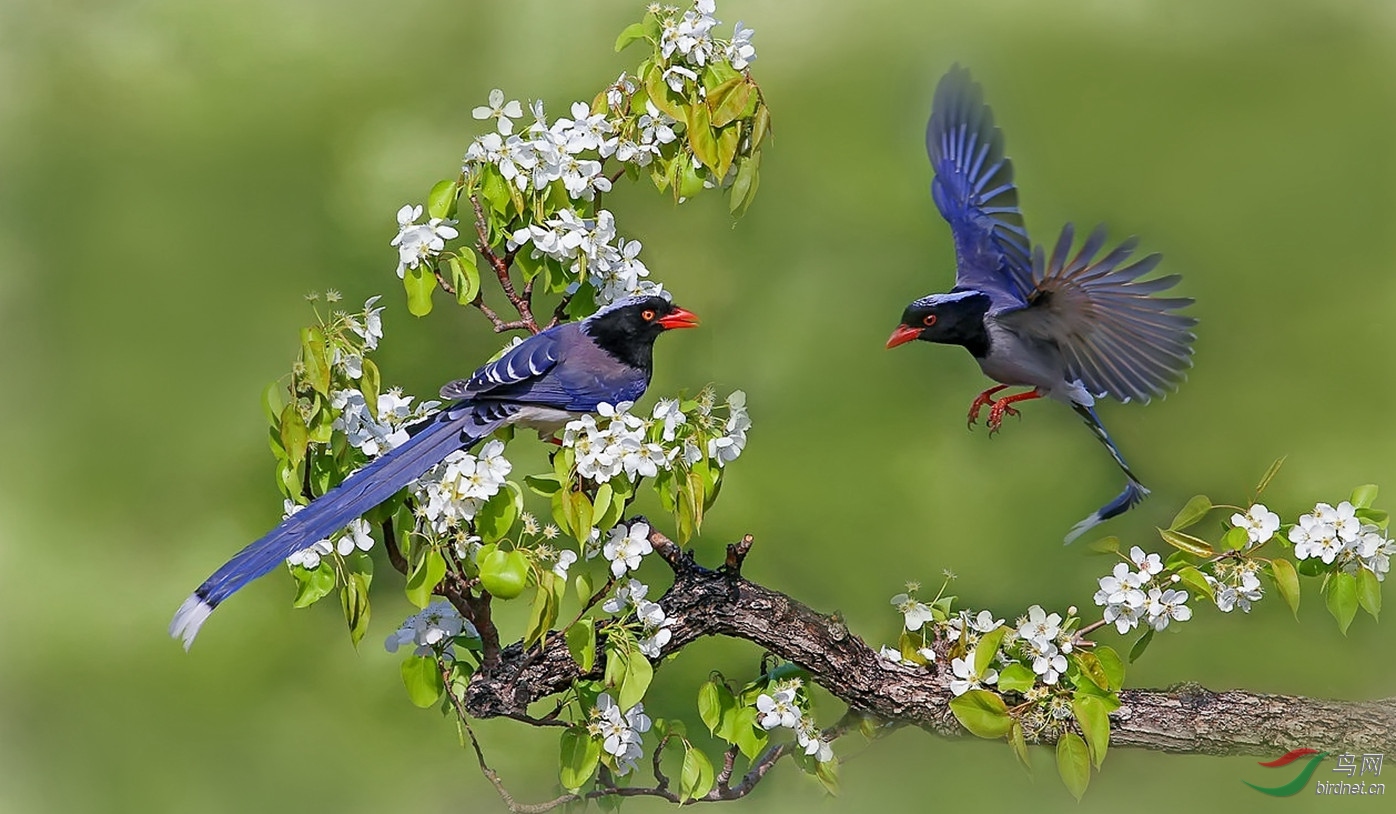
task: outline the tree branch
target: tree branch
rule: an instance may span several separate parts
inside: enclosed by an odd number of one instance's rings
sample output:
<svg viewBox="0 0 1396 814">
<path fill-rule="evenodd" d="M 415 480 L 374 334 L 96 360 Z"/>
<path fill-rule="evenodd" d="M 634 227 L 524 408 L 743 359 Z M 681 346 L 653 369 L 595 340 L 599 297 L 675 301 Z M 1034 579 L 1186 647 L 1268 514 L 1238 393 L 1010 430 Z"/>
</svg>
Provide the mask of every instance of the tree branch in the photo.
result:
<svg viewBox="0 0 1396 814">
<path fill-rule="evenodd" d="M 785 594 L 745 579 L 739 571 L 752 543 L 750 536 L 728 547 L 727 562 L 716 571 L 702 567 L 664 535 L 654 531 L 650 542 L 675 573 L 674 584 L 659 601 L 671 621 L 672 638 L 663 653 L 670 654 L 703 637 L 718 635 L 747 640 L 811 672 L 812 679 L 852 708 L 885 721 L 914 725 L 947 737 L 967 734 L 949 711 L 949 671 L 885 662 L 837 617 L 820 614 Z M 1300 747 L 1359 752 L 1396 752 L 1396 697 L 1363 703 L 1236 691 L 1214 692 L 1190 683 L 1162 690 L 1130 689 L 1120 691 L 1121 708 L 1111 715 L 1111 745 L 1168 752 L 1219 755 L 1270 755 Z M 550 637 L 542 649 L 527 655 L 518 643 L 500 650 L 498 661 L 474 674 L 462 705 L 474 717 L 518 716 L 534 701 L 567 689 L 581 674 L 560 637 Z M 593 678 L 601 676 L 604 665 L 603 646 L 599 644 Z"/>
</svg>

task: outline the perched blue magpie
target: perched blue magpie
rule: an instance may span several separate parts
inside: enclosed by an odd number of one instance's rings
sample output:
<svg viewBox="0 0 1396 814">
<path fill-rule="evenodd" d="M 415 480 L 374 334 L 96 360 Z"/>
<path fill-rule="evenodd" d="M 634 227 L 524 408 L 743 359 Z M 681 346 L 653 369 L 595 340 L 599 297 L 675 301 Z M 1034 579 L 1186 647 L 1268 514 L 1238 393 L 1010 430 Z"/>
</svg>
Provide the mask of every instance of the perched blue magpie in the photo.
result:
<svg viewBox="0 0 1396 814">
<path fill-rule="evenodd" d="M 601 404 L 635 400 L 643 395 L 651 378 L 653 343 L 664 330 L 695 327 L 698 317 L 659 296 L 620 299 L 578 323 L 564 323 L 531 336 L 467 378 L 445 384 L 440 394 L 453 403 L 412 428 L 410 440 L 377 458 L 234 556 L 189 596 L 176 613 L 169 630 L 188 649 L 207 617 L 219 604 L 253 580 L 269 572 L 293 554 L 345 527 L 348 523 L 394 495 L 454 451 L 468 449 L 499 428 L 514 424 L 550 433 Z"/>
<path fill-rule="evenodd" d="M 1137 240 L 1132 237 L 1096 260 L 1105 242 L 1105 229 L 1099 226 L 1072 256 L 1073 226 L 1066 224 L 1049 258 L 1040 246 L 1031 252 L 1002 136 L 968 71 L 956 65 L 938 83 L 926 135 L 927 149 L 934 173 L 931 191 L 937 208 L 950 226 L 957 258 L 955 285 L 949 293 L 928 295 L 910 303 L 887 343 L 888 349 L 913 340 L 962 345 L 974 356 L 984 374 L 999 383 L 974 399 L 968 417 L 972 427 L 984 406 L 989 406 L 989 433 L 998 431 L 1005 415 L 1018 415 L 1013 403 L 1047 396 L 1070 405 L 1106 447 L 1127 478 L 1126 488 L 1118 497 L 1076 525 L 1065 539 L 1068 544 L 1092 527 L 1135 506 L 1149 493 L 1130 468 L 1093 409 L 1097 397 L 1144 401 L 1167 393 L 1191 363 L 1194 319 L 1174 312 L 1192 303 L 1192 299 L 1154 296 L 1179 282 L 1177 274 L 1140 281 L 1162 259 L 1156 253 L 1130 262 Z M 998 398 L 994 395 L 1011 386 L 1025 386 L 1029 391 Z"/>
</svg>

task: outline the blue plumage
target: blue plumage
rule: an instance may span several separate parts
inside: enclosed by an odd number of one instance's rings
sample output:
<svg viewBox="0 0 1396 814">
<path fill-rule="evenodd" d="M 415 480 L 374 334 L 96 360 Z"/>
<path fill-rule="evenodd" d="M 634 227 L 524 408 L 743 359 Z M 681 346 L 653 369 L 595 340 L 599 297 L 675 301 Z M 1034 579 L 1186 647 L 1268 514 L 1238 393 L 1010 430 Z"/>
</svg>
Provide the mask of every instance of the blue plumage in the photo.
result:
<svg viewBox="0 0 1396 814">
<path fill-rule="evenodd" d="M 1006 415 L 1016 415 L 1015 403 L 1045 396 L 1066 403 L 1077 412 L 1127 476 L 1127 486 L 1119 496 L 1073 528 L 1067 543 L 1098 523 L 1131 509 L 1148 494 L 1097 417 L 1093 404 L 1100 396 L 1138 402 L 1162 395 L 1179 381 L 1191 361 L 1194 319 L 1174 312 L 1192 303 L 1190 299 L 1155 296 L 1178 282 L 1176 275 L 1140 280 L 1160 262 L 1157 254 L 1129 262 L 1137 241 L 1129 239 L 1097 260 L 1105 241 L 1104 229 L 1095 230 L 1073 257 L 1074 229 L 1068 224 L 1049 258 L 1040 247 L 1031 253 L 1002 136 L 969 73 L 955 65 L 938 84 L 927 129 L 927 152 L 933 169 L 932 198 L 951 230 L 956 252 L 955 286 L 949 293 L 924 296 L 909 304 L 887 347 L 917 340 L 966 346 L 987 376 L 1001 383 L 976 397 L 968 417 L 972 426 L 985 406 L 989 406 L 989 430 L 996 433 Z M 1010 386 L 1025 386 L 1028 391 L 995 399 L 994 395 Z"/>
<path fill-rule="evenodd" d="M 403 489 L 454 451 L 468 449 L 498 428 L 515 423 L 551 432 L 575 415 L 593 411 L 601 404 L 633 400 L 641 397 L 650 379 L 653 341 L 663 330 L 697 325 L 695 316 L 660 297 L 636 297 L 620 300 L 579 323 L 561 324 L 528 338 L 470 376 L 442 387 L 442 396 L 454 402 L 414 428 L 408 441 L 375 459 L 234 556 L 186 599 L 170 624 L 170 635 L 182 639 L 187 650 L 212 610 L 251 581 L 275 569 L 291 555 L 326 538 Z"/>
</svg>

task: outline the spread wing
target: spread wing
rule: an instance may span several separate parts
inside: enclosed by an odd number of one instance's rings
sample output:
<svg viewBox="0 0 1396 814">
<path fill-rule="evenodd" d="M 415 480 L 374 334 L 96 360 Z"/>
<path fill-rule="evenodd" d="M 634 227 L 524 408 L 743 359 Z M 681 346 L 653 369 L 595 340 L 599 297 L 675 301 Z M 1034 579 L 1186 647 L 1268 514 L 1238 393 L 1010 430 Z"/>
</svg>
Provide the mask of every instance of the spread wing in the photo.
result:
<svg viewBox="0 0 1396 814">
<path fill-rule="evenodd" d="M 1128 263 L 1138 240 L 1130 238 L 1098 260 L 1094 258 L 1105 243 L 1105 227 L 1097 227 L 1074 257 L 1068 258 L 1075 234 L 1072 225 L 1067 223 L 1049 259 L 1040 246 L 1034 250 L 1032 271 L 1034 285 L 1026 308 L 999 318 L 1019 331 L 1057 344 L 1070 374 L 1095 395 L 1109 395 L 1122 401 L 1148 401 L 1171 390 L 1191 364 L 1194 318 L 1174 313 L 1194 302 L 1190 299 L 1155 296 L 1180 281 L 1176 274 L 1140 281 L 1162 258 L 1156 253 Z"/>
<path fill-rule="evenodd" d="M 951 228 L 957 256 L 956 289 L 975 289 L 1004 296 L 1014 304 L 1023 305 L 1032 287 L 1028 237 L 1018 205 L 1016 187 L 1013 182 L 1011 162 L 1004 156 L 1002 133 L 994 124 L 991 110 L 983 103 L 981 88 L 970 79 L 969 71 L 956 65 L 942 78 L 936 90 L 926 135 L 927 150 L 935 175 L 932 185 L 933 201 Z"/>
</svg>

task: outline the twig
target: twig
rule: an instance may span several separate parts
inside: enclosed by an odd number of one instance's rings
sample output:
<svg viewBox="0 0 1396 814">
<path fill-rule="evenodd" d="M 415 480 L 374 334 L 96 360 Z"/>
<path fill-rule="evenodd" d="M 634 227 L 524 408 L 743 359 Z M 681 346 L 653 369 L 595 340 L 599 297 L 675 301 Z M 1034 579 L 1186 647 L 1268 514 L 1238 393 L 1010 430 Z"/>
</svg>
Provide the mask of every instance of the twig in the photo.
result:
<svg viewBox="0 0 1396 814">
<path fill-rule="evenodd" d="M 472 195 L 470 199 L 476 218 L 477 243 L 476 248 L 494 270 L 506 297 L 514 307 L 519 317 L 520 327 L 524 327 L 536 334 L 539 330 L 531 309 L 529 298 L 519 295 L 516 291 L 509 273 L 509 268 L 515 255 L 511 250 L 502 256 L 495 253 L 488 240 L 487 222 L 478 195 Z M 496 323 L 496 331 L 505 330 Z"/>
</svg>

